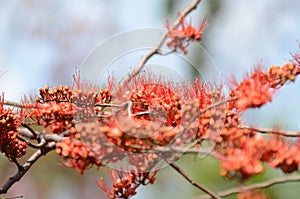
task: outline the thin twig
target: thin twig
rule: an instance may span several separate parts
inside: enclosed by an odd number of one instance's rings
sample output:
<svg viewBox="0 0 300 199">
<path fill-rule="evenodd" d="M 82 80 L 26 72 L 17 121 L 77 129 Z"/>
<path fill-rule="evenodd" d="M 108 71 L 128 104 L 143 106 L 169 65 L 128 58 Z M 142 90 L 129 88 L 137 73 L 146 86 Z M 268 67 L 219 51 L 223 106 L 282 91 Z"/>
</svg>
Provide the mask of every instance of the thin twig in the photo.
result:
<svg viewBox="0 0 300 199">
<path fill-rule="evenodd" d="M 254 131 L 265 134 L 271 134 L 283 136 L 288 137 L 300 137 L 300 132 L 289 131 L 285 130 L 275 129 L 267 128 L 263 128 L 251 126 L 242 126 L 238 128 L 242 129 L 246 129 L 249 130 Z"/>
<path fill-rule="evenodd" d="M 217 199 L 221 199 L 221 197 L 217 194 L 212 191 L 206 187 L 196 182 L 192 179 L 185 173 L 184 172 L 182 169 L 175 164 L 173 163 L 169 163 L 170 166 L 174 169 L 180 174 L 189 182 L 194 186 L 206 193 L 211 197 Z"/>
<path fill-rule="evenodd" d="M 0 195 L 2 194 L 6 194 L 10 187 L 21 179 L 31 167 L 39 158 L 46 154 L 54 149 L 55 149 L 55 142 L 51 142 L 44 147 L 35 152 L 24 164 L 21 168 L 22 169 L 18 169 L 17 173 L 13 176 L 8 179 L 3 186 L 0 187 Z"/>
<path fill-rule="evenodd" d="M 246 191 L 264 188 L 267 188 L 274 185 L 279 184 L 291 182 L 296 182 L 300 181 L 300 175 L 296 175 L 298 176 L 292 176 L 282 177 L 276 178 L 262 182 L 256 183 L 250 185 L 234 188 L 223 191 L 218 193 L 219 196 L 221 197 L 225 197 L 230 195 L 235 194 Z M 208 199 L 213 198 L 206 195 L 204 196 L 205 195 L 196 198 L 199 199 Z"/>
<path fill-rule="evenodd" d="M 20 195 L 20 196 L 6 197 L 2 198 L 1 196 L 0 199 L 13 199 L 22 198 L 24 197 Z"/>
<path fill-rule="evenodd" d="M 3 104 L 7 106 L 10 106 L 20 108 L 26 108 L 26 107 L 19 103 L 5 100 Z"/>
<path fill-rule="evenodd" d="M 145 55 L 142 58 L 135 68 L 134 68 L 132 72 L 127 75 L 123 80 L 121 80 L 120 86 L 122 87 L 125 85 L 133 78 L 138 74 L 139 74 L 146 64 L 150 58 L 156 54 L 160 54 L 161 53 L 160 49 L 164 43 L 167 38 L 168 34 L 168 32 L 167 32 L 163 34 L 162 35 L 154 48 L 151 50 Z M 180 23 L 182 19 L 183 18 L 187 16 L 190 12 L 197 8 L 198 4 L 202 1 L 200 0 L 193 0 L 191 4 L 183 10 L 173 23 L 172 28 L 177 27 Z"/>
<path fill-rule="evenodd" d="M 168 147 L 163 147 L 155 148 L 154 147 L 153 152 L 163 152 L 161 153 L 167 152 L 171 153 L 188 154 L 197 154 L 208 155 L 215 158 L 219 160 L 224 158 L 222 155 L 214 151 L 202 149 L 200 148 L 183 147 L 177 146 L 170 146 Z M 152 152 L 152 150 L 148 150 L 147 152 Z"/>
<path fill-rule="evenodd" d="M 99 104 L 95 104 L 95 107 L 107 108 L 107 107 L 111 108 L 109 107 L 120 107 L 124 104 L 116 105 L 118 104 L 105 104 L 97 103 Z"/>
</svg>

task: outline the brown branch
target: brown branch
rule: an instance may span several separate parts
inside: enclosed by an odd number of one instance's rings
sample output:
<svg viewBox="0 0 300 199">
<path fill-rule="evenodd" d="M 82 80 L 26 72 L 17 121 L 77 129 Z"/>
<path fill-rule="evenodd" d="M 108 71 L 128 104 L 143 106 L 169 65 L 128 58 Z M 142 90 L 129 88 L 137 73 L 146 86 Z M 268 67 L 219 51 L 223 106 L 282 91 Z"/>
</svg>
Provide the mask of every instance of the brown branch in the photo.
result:
<svg viewBox="0 0 300 199">
<path fill-rule="evenodd" d="M 182 169 L 175 164 L 173 163 L 169 163 L 170 166 L 174 169 L 180 174 L 189 182 L 194 186 L 206 193 L 212 198 L 219 199 L 221 199 L 219 195 L 215 193 L 206 187 L 196 182 L 192 179 L 185 173 L 184 172 Z"/>
<path fill-rule="evenodd" d="M 161 54 L 160 49 L 161 47 L 164 43 L 167 38 L 168 34 L 168 32 L 165 32 L 160 38 L 158 42 L 155 47 L 151 50 L 145 55 L 142 58 L 138 64 L 133 71 L 126 76 L 123 80 L 121 80 L 120 86 L 122 87 L 125 85 L 133 78 L 138 74 L 139 74 L 144 67 L 144 66 L 148 61 L 150 58 L 156 54 Z M 177 27 L 180 23 L 181 19 L 185 17 L 192 11 L 197 8 L 198 4 L 202 1 L 200 0 L 193 0 L 190 5 L 183 10 L 173 23 L 172 28 Z"/>
<path fill-rule="evenodd" d="M 288 137 L 300 137 L 300 132 L 289 131 L 285 130 L 275 129 L 267 128 L 263 128 L 251 126 L 242 126 L 238 128 L 242 129 L 246 129 L 249 130 L 254 131 L 265 134 L 271 134 L 283 136 Z"/>
<path fill-rule="evenodd" d="M 10 177 L 5 183 L 4 185 L 0 187 L 0 195 L 2 194 L 6 194 L 10 187 L 21 179 L 36 161 L 41 157 L 54 149 L 55 149 L 55 142 L 50 142 L 52 143 L 49 143 L 42 148 L 35 152 L 21 167 L 14 176 Z"/>
<path fill-rule="evenodd" d="M 242 192 L 256 189 L 267 188 L 274 185 L 279 184 L 290 182 L 296 182 L 300 181 L 300 175 L 296 175 L 298 176 L 291 176 L 275 178 L 264 182 L 255 183 L 250 185 L 234 188 L 230 189 L 217 193 L 220 197 L 225 197 L 230 195 L 235 194 Z M 201 196 L 196 199 L 206 199 L 213 198 L 208 196 L 204 195 L 206 196 Z"/>
<path fill-rule="evenodd" d="M 174 146 L 170 146 L 168 147 L 161 147 L 155 148 L 151 150 L 147 150 L 147 152 L 153 152 L 170 153 L 188 154 L 189 154 L 196 155 L 194 154 L 210 155 L 210 156 L 220 160 L 224 158 L 222 155 L 214 151 L 197 148 L 186 147 Z"/>
<path fill-rule="evenodd" d="M 27 108 L 21 104 L 16 102 L 8 101 L 5 100 L 3 104 L 7 106 L 10 106 L 18 108 Z"/>
</svg>

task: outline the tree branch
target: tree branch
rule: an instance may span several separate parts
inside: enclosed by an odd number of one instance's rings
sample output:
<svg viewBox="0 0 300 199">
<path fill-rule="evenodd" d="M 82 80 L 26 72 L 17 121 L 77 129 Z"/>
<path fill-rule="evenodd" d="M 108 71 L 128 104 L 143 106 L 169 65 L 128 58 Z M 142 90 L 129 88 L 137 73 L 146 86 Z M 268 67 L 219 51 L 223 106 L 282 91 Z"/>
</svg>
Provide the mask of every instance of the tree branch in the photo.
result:
<svg viewBox="0 0 300 199">
<path fill-rule="evenodd" d="M 46 140 L 48 142 L 60 142 L 64 139 L 66 138 L 62 136 L 64 135 L 52 134 L 47 134 L 39 132 L 35 132 L 36 135 L 33 135 L 31 131 L 26 128 L 20 128 L 18 132 L 21 135 L 26 137 L 30 139 L 34 139 L 38 138 Z"/>
<path fill-rule="evenodd" d="M 125 85 L 133 78 L 138 74 L 139 74 L 144 67 L 144 66 L 150 58 L 156 54 L 161 54 L 160 49 L 164 43 L 167 38 L 168 34 L 168 32 L 165 32 L 160 38 L 158 42 L 155 47 L 151 50 L 145 55 L 142 58 L 138 64 L 133 71 L 126 76 L 123 80 L 121 80 L 120 86 L 122 87 Z M 183 10 L 173 23 L 172 28 L 177 27 L 180 23 L 181 19 L 185 17 L 192 11 L 197 8 L 198 4 L 202 1 L 200 0 L 193 0 L 190 5 Z"/>
<path fill-rule="evenodd" d="M 11 197 L 6 197 L 4 198 L 0 197 L 0 199 L 12 199 L 23 198 L 23 196 L 15 196 Z"/>
<path fill-rule="evenodd" d="M 36 161 L 41 157 L 54 149 L 56 144 L 55 142 L 50 142 L 52 143 L 49 143 L 42 148 L 37 151 L 25 162 L 23 166 L 21 166 L 21 169 L 18 169 L 17 173 L 13 176 L 8 179 L 4 185 L 0 187 L 0 195 L 2 194 L 6 194 L 10 187 L 21 179 Z"/>
<path fill-rule="evenodd" d="M 256 183 L 249 185 L 236 188 L 229 189 L 221 192 L 217 193 L 220 197 L 225 197 L 230 195 L 235 194 L 246 191 L 257 189 L 266 188 L 274 185 L 279 184 L 290 182 L 296 182 L 300 181 L 300 175 L 296 175 L 298 176 L 291 176 L 275 178 L 264 182 Z M 213 197 L 207 196 L 200 196 L 200 197 L 196 199 L 209 199 Z"/>
<path fill-rule="evenodd" d="M 251 126 L 242 126 L 238 128 L 243 129 L 245 129 L 254 131 L 265 134 L 271 134 L 283 136 L 288 137 L 300 137 L 300 132 L 289 131 L 285 130 L 275 129 L 267 128 L 263 128 Z"/>
<path fill-rule="evenodd" d="M 214 151 L 208 150 L 197 148 L 191 148 L 193 147 L 186 149 L 188 148 L 175 146 L 171 146 L 169 147 L 163 147 L 156 149 L 153 150 L 156 152 L 169 152 L 185 154 L 195 154 L 210 155 L 210 156 L 215 158 L 219 160 L 225 158 L 222 155 Z M 150 151 L 151 153 L 151 150 Z"/>
<path fill-rule="evenodd" d="M 3 104 L 7 106 L 10 106 L 18 108 L 26 108 L 26 107 L 19 103 L 14 102 L 5 100 Z"/>
<path fill-rule="evenodd" d="M 196 182 L 192 179 L 185 173 L 184 172 L 182 169 L 175 164 L 173 163 L 169 163 L 170 166 L 180 174 L 189 182 L 194 186 L 206 193 L 212 198 L 219 199 L 221 199 L 220 196 L 204 186 Z"/>
</svg>

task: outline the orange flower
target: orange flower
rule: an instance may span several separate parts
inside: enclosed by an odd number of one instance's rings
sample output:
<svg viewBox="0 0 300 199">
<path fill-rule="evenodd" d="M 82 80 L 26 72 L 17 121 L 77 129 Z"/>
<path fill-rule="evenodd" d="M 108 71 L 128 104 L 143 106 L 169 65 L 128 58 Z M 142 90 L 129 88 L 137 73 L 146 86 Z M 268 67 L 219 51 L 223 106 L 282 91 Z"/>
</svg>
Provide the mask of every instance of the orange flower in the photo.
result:
<svg viewBox="0 0 300 199">
<path fill-rule="evenodd" d="M 186 48 L 188 47 L 190 41 L 193 40 L 200 41 L 202 37 L 203 33 L 203 31 L 208 25 L 207 21 L 202 20 L 198 28 L 196 28 L 190 24 L 185 24 L 184 17 L 183 18 L 182 16 L 180 25 L 172 28 L 168 25 L 168 21 L 167 20 L 167 25 L 165 26 L 168 30 L 168 37 L 170 40 L 167 44 L 169 48 L 176 52 L 179 48 L 185 55 L 188 52 Z"/>
<path fill-rule="evenodd" d="M 3 94 L 1 98 L 0 96 L 0 152 L 3 152 L 9 160 L 14 160 L 14 159 L 22 157 L 26 152 L 27 143 L 17 137 L 18 132 L 18 128 L 21 124 L 22 112 L 18 114 L 14 113 L 11 109 L 7 109 L 3 107 L 4 101 L 4 97 Z"/>
<path fill-rule="evenodd" d="M 81 175 L 84 173 L 84 170 L 93 164 L 97 166 L 101 166 L 102 164 L 101 160 L 97 160 L 94 156 L 84 145 L 81 141 L 70 138 L 71 139 L 65 139 L 61 142 L 56 143 L 56 152 L 60 155 L 63 160 L 63 164 L 68 167 L 73 168 L 74 168 L 79 171 Z"/>
<path fill-rule="evenodd" d="M 268 102 L 271 102 L 274 91 L 271 91 L 271 86 L 268 81 L 268 75 L 258 69 L 255 71 L 249 76 L 251 77 L 246 77 L 242 82 L 238 84 L 234 79 L 233 84 L 238 85 L 235 89 L 231 91 L 231 96 L 236 96 L 238 99 L 236 103 L 236 106 L 241 109 L 244 110 L 247 108 L 256 108 L 260 107 Z"/>
<path fill-rule="evenodd" d="M 107 187 L 104 182 L 104 179 L 102 178 L 98 181 L 98 185 L 102 190 L 106 192 L 109 198 L 116 199 L 122 198 L 126 199 L 130 198 L 135 195 L 137 194 L 136 189 L 141 185 L 153 184 L 155 180 L 155 177 L 157 173 L 157 171 L 150 173 L 149 172 L 141 173 L 131 172 L 133 173 L 127 173 L 119 171 L 111 170 L 109 174 L 112 180 L 112 188 L 110 191 Z"/>
<path fill-rule="evenodd" d="M 270 199 L 270 197 L 264 193 L 258 190 L 250 190 L 248 191 L 242 192 L 237 195 L 237 199 Z"/>
</svg>

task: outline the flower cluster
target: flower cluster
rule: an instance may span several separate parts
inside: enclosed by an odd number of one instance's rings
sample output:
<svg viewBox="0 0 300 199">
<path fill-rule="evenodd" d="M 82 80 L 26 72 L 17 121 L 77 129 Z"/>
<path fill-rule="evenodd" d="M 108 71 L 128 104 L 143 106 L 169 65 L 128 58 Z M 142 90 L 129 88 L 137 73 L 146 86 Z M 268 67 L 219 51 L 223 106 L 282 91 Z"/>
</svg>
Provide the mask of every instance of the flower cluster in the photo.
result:
<svg viewBox="0 0 300 199">
<path fill-rule="evenodd" d="M 179 48 L 185 55 L 188 52 L 186 48 L 191 40 L 200 41 L 202 37 L 204 29 L 207 28 L 208 24 L 206 21 L 202 20 L 198 28 L 196 28 L 190 24 L 186 24 L 183 16 L 179 25 L 174 27 L 170 27 L 168 23 L 168 21 L 166 27 L 168 30 L 168 38 L 171 40 L 167 42 L 167 46 L 176 52 Z"/>
<path fill-rule="evenodd" d="M 275 91 L 274 89 L 282 87 L 287 81 L 295 81 L 296 76 L 300 74 L 300 65 L 297 61 L 297 56 L 293 56 L 296 61 L 292 62 L 285 63 L 282 67 L 278 66 L 271 66 L 268 72 L 263 72 L 261 69 L 257 68 L 255 70 L 249 77 L 244 78 L 244 80 L 238 84 L 234 79 L 233 84 L 237 87 L 231 91 L 231 96 L 236 96 L 238 99 L 236 103 L 237 107 L 243 110 L 247 108 L 256 108 L 261 106 L 272 100 L 272 96 Z"/>
<path fill-rule="evenodd" d="M 68 86 L 58 86 L 52 89 L 53 90 L 49 89 L 49 86 L 40 89 L 40 96 L 36 98 L 36 102 L 34 106 L 28 102 L 25 103 L 33 109 L 28 114 L 36 125 L 41 125 L 45 128 L 50 127 L 50 132 L 52 133 L 59 134 L 69 129 L 75 125 L 76 120 L 83 121 L 90 117 L 95 117 L 96 113 L 95 104 L 103 100 L 107 101 L 109 97 L 110 93 L 108 93 L 107 89 L 101 90 L 99 96 L 94 88 L 78 89 L 73 89 Z"/>
<path fill-rule="evenodd" d="M 59 103 L 51 101 L 46 103 L 40 104 L 38 103 L 33 110 L 30 115 L 32 119 L 37 125 L 41 125 L 45 128 L 49 127 L 50 125 L 50 132 L 52 133 L 59 134 L 72 127 L 73 125 L 73 116 L 74 114 L 72 108 L 72 104 L 67 102 L 63 102 Z"/>
<path fill-rule="evenodd" d="M 300 148 L 300 140 L 296 145 L 294 144 L 288 144 L 284 139 L 277 137 L 273 139 L 272 139 L 265 148 L 264 155 L 263 153 L 262 160 L 269 162 L 269 166 L 272 168 L 279 168 L 285 173 L 291 173 L 295 171 L 298 171 L 298 167 L 300 164 L 300 156 L 299 152 Z"/>
<path fill-rule="evenodd" d="M 258 190 L 252 190 L 248 191 L 242 192 L 237 195 L 237 199 L 270 199 L 270 197 L 264 193 Z"/>
<path fill-rule="evenodd" d="M 113 143 L 125 150 L 129 151 L 133 150 L 137 152 L 139 148 L 143 149 L 150 149 L 154 146 L 158 145 L 163 146 L 169 143 L 177 133 L 173 130 L 180 124 L 181 114 L 181 104 L 179 96 L 172 89 L 172 85 L 167 85 L 150 77 L 142 76 L 135 77 L 127 86 L 128 92 L 127 92 L 122 88 L 117 87 L 112 102 L 114 104 L 121 104 L 121 106 L 114 108 L 113 114 L 112 116 L 101 121 L 104 125 L 108 126 L 110 130 L 106 134 L 109 138 L 113 140 Z"/>
<path fill-rule="evenodd" d="M 298 66 L 295 62 L 291 62 L 283 65 L 282 67 L 278 66 L 274 66 L 270 67 L 269 72 L 269 76 L 271 84 L 272 82 L 272 87 L 277 88 L 278 88 L 284 85 L 288 80 L 290 81 L 294 81 L 296 77 L 300 72 L 300 68 L 298 63 Z"/>
<path fill-rule="evenodd" d="M 240 176 L 243 180 L 253 175 L 262 173 L 264 170 L 263 163 L 267 162 L 270 168 L 280 168 L 285 173 L 291 173 L 298 170 L 300 163 L 300 157 L 299 153 L 300 145 L 300 140 L 297 144 L 293 143 L 288 144 L 284 139 L 277 136 L 273 136 L 268 139 L 265 138 L 255 131 L 247 129 L 241 129 L 237 127 L 231 127 L 225 126 L 222 131 L 215 148 L 222 156 L 220 160 L 222 164 L 222 168 L 221 175 L 229 177 L 233 177 Z"/>
<path fill-rule="evenodd" d="M 264 73 L 260 71 L 255 71 L 249 78 L 245 78 L 240 84 L 234 83 L 237 85 L 236 89 L 232 91 L 231 95 L 237 97 L 238 99 L 236 104 L 238 108 L 244 110 L 247 108 L 254 108 L 259 107 L 263 105 L 272 100 L 272 94 L 273 94 L 270 89 L 270 84 L 266 81 L 267 75 Z"/>
<path fill-rule="evenodd" d="M 148 172 L 142 173 L 130 172 L 132 173 L 127 173 L 115 171 L 110 171 L 110 176 L 113 182 L 112 189 L 107 188 L 104 182 L 103 178 L 102 177 L 98 183 L 99 187 L 106 192 L 109 198 L 116 199 L 122 198 L 123 199 L 127 199 L 137 194 L 136 189 L 141 185 L 153 184 L 155 180 L 155 176 L 157 172 L 150 173 Z"/>
<path fill-rule="evenodd" d="M 297 153 L 299 149 L 300 144 L 287 144 L 284 139 L 277 136 L 272 136 L 267 139 L 254 130 L 240 128 L 241 124 L 241 114 L 245 109 L 259 107 L 270 101 L 271 101 L 273 92 L 272 89 L 281 87 L 286 82 L 289 80 L 294 82 L 295 76 L 299 74 L 297 63 L 290 63 L 284 64 L 282 68 L 272 66 L 267 73 L 257 68 L 251 75 L 246 78 L 239 84 L 235 83 L 236 88 L 231 90 L 230 97 L 236 97 L 236 100 L 227 103 L 225 122 L 220 135 L 217 139 L 217 144 L 215 148 L 222 156 L 221 162 L 222 164 L 222 169 L 221 174 L 228 177 L 235 177 L 239 174 L 244 179 L 256 174 L 261 174 L 264 170 L 263 163 L 266 162 L 272 168 L 279 168 L 286 173 L 297 171 L 300 164 L 300 157 Z"/>
<path fill-rule="evenodd" d="M 80 172 L 80 174 L 83 174 L 85 169 L 90 167 L 89 166 L 93 164 L 99 167 L 103 164 L 102 163 L 100 159 L 95 158 L 95 156 L 89 152 L 80 140 L 73 140 L 72 138 L 68 138 L 61 141 L 63 142 L 58 142 L 56 145 L 56 152 L 60 155 L 63 160 L 64 165 L 71 168 L 74 168 Z"/>
<path fill-rule="evenodd" d="M 33 107 L 28 114 L 33 121 L 37 125 L 41 125 L 45 128 L 50 127 L 50 132 L 52 133 L 59 134 L 72 127 L 73 125 L 73 106 L 71 102 L 73 96 L 72 89 L 68 86 L 58 86 L 50 90 L 48 85 L 44 88 L 40 88 L 40 96 L 35 99 L 36 101 L 34 105 L 29 105 Z M 27 104 L 31 104 L 28 101 Z"/>
<path fill-rule="evenodd" d="M 18 128 L 21 123 L 21 115 L 23 114 L 17 115 L 10 109 L 3 108 L 4 96 L 0 97 L 0 152 L 4 153 L 9 160 L 14 160 L 23 156 L 26 152 L 27 143 L 22 140 L 18 138 L 17 133 L 18 135 Z"/>
<path fill-rule="evenodd" d="M 45 86 L 45 88 L 41 88 L 39 89 L 40 97 L 37 97 L 36 100 L 37 102 L 44 103 L 49 101 L 64 102 L 70 102 L 72 99 L 72 91 L 69 86 L 58 86 L 53 89 L 54 90 L 49 90 L 49 86 Z"/>
<path fill-rule="evenodd" d="M 223 157 L 224 157 L 221 161 L 222 165 L 222 169 L 221 174 L 228 177 L 235 177 L 240 174 L 242 178 L 247 178 L 255 174 L 259 174 L 263 172 L 264 168 L 261 161 L 262 156 L 266 146 L 266 143 L 264 139 L 261 139 L 259 135 L 251 136 L 251 132 L 247 130 L 240 130 L 232 128 L 229 132 L 233 135 L 240 133 L 239 136 L 235 135 L 237 137 L 233 138 L 230 134 L 231 139 L 227 138 L 230 142 L 223 143 L 227 146 L 224 148 Z"/>
<path fill-rule="evenodd" d="M 172 144 L 180 146 L 192 139 L 201 139 L 208 138 L 206 131 L 209 129 L 217 130 L 213 127 L 220 127 L 220 110 L 212 109 L 201 114 L 198 113 L 207 106 L 215 101 L 222 100 L 220 88 L 215 89 L 205 84 L 198 79 L 191 85 L 187 83 L 177 86 L 164 82 L 160 79 L 156 79 L 151 73 L 134 77 L 130 83 L 126 85 L 127 91 L 117 86 L 112 94 L 112 87 L 100 90 L 98 94 L 84 88 L 79 83 L 80 89 L 71 90 L 70 95 L 70 102 L 51 101 L 44 97 L 39 100 L 40 111 L 49 112 L 47 108 L 54 109 L 56 106 L 61 107 L 59 115 L 73 114 L 73 116 L 78 123 L 74 124 L 73 120 L 69 120 L 71 125 L 64 129 L 68 131 L 72 139 L 67 139 L 62 142 L 57 143 L 57 152 L 62 158 L 65 165 L 74 168 L 83 173 L 84 169 L 93 164 L 100 166 L 100 162 L 113 163 L 127 158 L 128 165 L 140 173 L 143 173 L 155 168 L 156 164 L 164 158 L 170 158 L 175 154 L 169 153 L 162 154 L 154 151 L 157 149 Z M 60 120 L 52 115 L 47 122 L 51 129 Z M 195 115 L 197 119 L 196 126 L 188 124 Z M 35 113 L 36 118 L 46 119 L 36 113 Z M 68 105 L 73 109 L 61 108 Z M 41 103 L 41 99 L 48 102 Z M 89 105 L 83 105 L 85 101 Z M 182 128 L 186 130 L 183 134 Z M 176 143 L 173 141 L 176 136 Z M 99 163 L 94 161 L 99 159 Z M 91 106 L 95 100 L 94 106 Z M 55 121 L 53 124 L 49 121 Z M 48 88 L 48 92 L 52 92 Z M 59 132 L 63 132 L 60 128 Z"/>
</svg>

